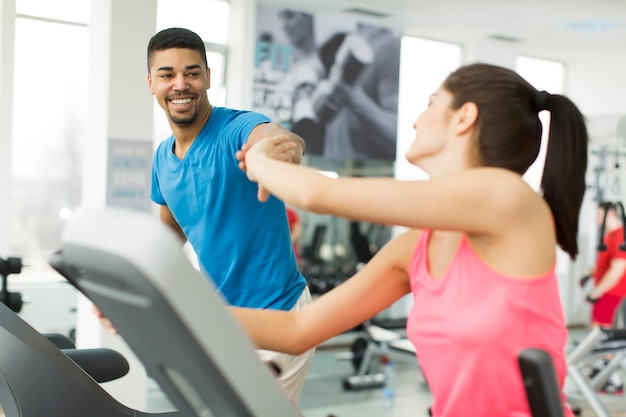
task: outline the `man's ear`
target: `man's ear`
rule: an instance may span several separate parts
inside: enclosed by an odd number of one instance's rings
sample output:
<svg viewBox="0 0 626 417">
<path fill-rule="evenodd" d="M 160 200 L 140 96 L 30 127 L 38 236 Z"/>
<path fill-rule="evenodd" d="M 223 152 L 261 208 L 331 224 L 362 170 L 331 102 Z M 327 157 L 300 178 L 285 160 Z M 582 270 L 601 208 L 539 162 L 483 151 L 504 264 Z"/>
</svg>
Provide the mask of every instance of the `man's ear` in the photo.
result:
<svg viewBox="0 0 626 417">
<path fill-rule="evenodd" d="M 154 95 L 154 89 L 152 83 L 152 79 L 150 73 L 148 73 L 147 76 L 148 87 L 150 94 Z"/>
<path fill-rule="evenodd" d="M 469 129 L 473 128 L 476 123 L 478 116 L 478 109 L 477 105 L 473 102 L 465 102 L 457 111 L 457 116 L 458 118 L 456 131 L 459 134 L 467 133 Z"/>
</svg>

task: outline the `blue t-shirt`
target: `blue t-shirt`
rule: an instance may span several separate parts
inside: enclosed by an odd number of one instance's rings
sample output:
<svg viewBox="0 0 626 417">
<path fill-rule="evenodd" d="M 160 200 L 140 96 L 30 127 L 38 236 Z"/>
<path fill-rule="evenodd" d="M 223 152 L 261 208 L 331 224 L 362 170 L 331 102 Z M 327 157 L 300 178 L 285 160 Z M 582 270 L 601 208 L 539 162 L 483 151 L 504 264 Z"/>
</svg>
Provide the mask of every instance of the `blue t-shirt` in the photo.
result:
<svg viewBox="0 0 626 417">
<path fill-rule="evenodd" d="M 248 180 L 246 174 L 239 169 L 235 154 L 247 140 L 250 133 L 258 124 L 270 122 L 268 118 L 258 113 L 214 107 L 208 121 L 181 161 L 173 152 L 175 141 L 173 135 L 159 145 L 153 159 L 151 199 L 157 204 L 167 205 L 197 254 L 201 270 L 212 279 L 218 290 L 231 305 L 247 307 L 288 310 L 292 308 L 306 285 L 305 279 L 299 271 L 291 242 L 285 204 L 272 196 L 264 204 L 257 200 L 257 184 Z"/>
</svg>

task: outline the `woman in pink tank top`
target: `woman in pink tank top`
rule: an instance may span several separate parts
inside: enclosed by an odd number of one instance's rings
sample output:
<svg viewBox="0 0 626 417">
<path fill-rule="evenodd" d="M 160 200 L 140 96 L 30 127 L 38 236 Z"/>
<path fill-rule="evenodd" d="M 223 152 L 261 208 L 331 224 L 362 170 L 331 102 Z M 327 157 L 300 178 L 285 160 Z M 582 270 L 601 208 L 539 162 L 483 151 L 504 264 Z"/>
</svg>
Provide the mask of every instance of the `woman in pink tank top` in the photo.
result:
<svg viewBox="0 0 626 417">
<path fill-rule="evenodd" d="M 432 412 L 435 417 L 476 416 L 531 416 L 516 358 L 526 348 L 542 348 L 551 354 L 561 388 L 566 375 L 565 346 L 567 334 L 555 274 L 557 244 L 573 259 L 577 256 L 578 218 L 585 190 L 588 137 L 582 114 L 567 97 L 537 90 L 512 70 L 486 64 L 472 64 L 453 71 L 430 98 L 428 108 L 414 121 L 415 140 L 405 155 L 407 160 L 430 174 L 428 181 L 403 181 L 387 178 L 326 178 L 308 167 L 284 163 L 274 158 L 288 159 L 293 146 L 279 138 L 263 140 L 236 153 L 249 178 L 279 198 L 300 209 L 375 223 L 404 226 L 408 229 L 391 240 L 356 275 L 296 313 L 231 308 L 259 348 L 298 354 L 371 318 L 410 292 L 415 300 L 407 322 L 407 334 L 416 347 L 421 367 L 433 396 Z M 538 114 L 545 110 L 550 112 L 549 138 L 540 194 L 531 188 L 521 177 L 539 154 L 543 130 Z M 565 415 L 572 415 L 562 394 Z"/>
</svg>

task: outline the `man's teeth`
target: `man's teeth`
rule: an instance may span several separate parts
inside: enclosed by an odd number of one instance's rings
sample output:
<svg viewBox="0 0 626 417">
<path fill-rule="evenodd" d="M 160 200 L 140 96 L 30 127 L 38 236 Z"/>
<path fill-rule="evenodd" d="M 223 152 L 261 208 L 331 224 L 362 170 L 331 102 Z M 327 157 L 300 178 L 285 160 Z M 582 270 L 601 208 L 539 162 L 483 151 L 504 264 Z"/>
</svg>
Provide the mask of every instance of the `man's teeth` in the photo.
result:
<svg viewBox="0 0 626 417">
<path fill-rule="evenodd" d="M 189 98 L 185 98 L 187 99 L 177 99 L 171 100 L 172 103 L 176 105 L 186 104 L 191 102 L 191 99 Z"/>
</svg>

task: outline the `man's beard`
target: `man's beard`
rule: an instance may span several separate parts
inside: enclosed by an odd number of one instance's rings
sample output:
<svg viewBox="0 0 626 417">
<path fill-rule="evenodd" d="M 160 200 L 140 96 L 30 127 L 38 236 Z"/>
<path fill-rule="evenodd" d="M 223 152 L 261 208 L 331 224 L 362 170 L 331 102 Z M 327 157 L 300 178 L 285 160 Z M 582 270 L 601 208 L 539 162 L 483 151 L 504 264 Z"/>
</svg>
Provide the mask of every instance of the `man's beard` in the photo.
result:
<svg viewBox="0 0 626 417">
<path fill-rule="evenodd" d="M 199 112 L 195 111 L 193 113 L 187 116 L 183 117 L 179 117 L 175 116 L 171 113 L 169 113 L 169 117 L 171 122 L 177 125 L 185 126 L 186 125 L 190 125 L 194 123 L 197 118 Z"/>
</svg>

